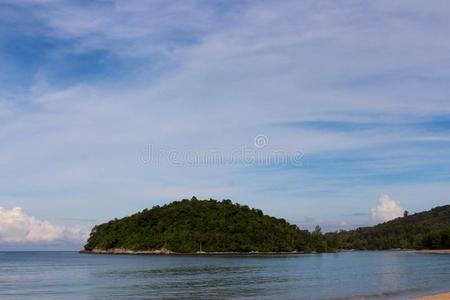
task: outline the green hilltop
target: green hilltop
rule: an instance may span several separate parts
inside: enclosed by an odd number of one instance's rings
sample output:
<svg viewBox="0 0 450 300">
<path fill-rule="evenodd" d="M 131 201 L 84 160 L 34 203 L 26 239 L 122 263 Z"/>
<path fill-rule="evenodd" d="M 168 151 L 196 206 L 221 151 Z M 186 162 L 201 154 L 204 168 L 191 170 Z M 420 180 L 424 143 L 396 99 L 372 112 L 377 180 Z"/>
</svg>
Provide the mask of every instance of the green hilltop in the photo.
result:
<svg viewBox="0 0 450 300">
<path fill-rule="evenodd" d="M 280 252 L 303 251 L 327 251 L 325 239 L 320 232 L 309 233 L 305 230 L 301 230 L 295 225 L 290 224 L 284 220 L 268 216 L 258 209 L 252 209 L 244 205 L 234 204 L 229 200 L 217 201 L 212 199 L 208 200 L 198 200 L 194 197 L 190 200 L 177 201 L 163 206 L 156 206 L 118 220 L 114 220 L 94 227 L 86 245 L 85 250 L 127 249 L 133 251 L 153 250 L 162 248 L 179 253 L 192 253 L 200 251 L 213 252 Z"/>
<path fill-rule="evenodd" d="M 119 249 L 121 251 L 151 251 L 163 249 L 178 253 L 215 252 L 324 252 L 345 249 L 378 250 L 399 248 L 406 249 L 450 249 L 450 205 L 437 207 L 429 211 L 418 213 L 400 218 L 371 227 L 362 227 L 354 230 L 333 232 L 322 234 L 319 225 L 314 231 L 302 230 L 285 220 L 265 215 L 261 210 L 233 203 L 229 200 L 199 200 L 194 197 L 190 200 L 176 201 L 166 205 L 153 207 L 121 219 L 116 219 L 94 227 L 85 247 L 86 252 L 106 251 Z"/>
</svg>

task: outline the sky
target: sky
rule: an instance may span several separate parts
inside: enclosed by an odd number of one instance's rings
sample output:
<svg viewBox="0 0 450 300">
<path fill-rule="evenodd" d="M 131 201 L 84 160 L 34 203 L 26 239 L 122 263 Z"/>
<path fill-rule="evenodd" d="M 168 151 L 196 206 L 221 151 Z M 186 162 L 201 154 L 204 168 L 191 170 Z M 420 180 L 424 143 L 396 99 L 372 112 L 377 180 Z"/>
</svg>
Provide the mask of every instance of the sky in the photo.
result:
<svg viewBox="0 0 450 300">
<path fill-rule="evenodd" d="M 400 216 L 405 209 L 412 213 L 450 203 L 450 6 L 448 1 L 217 1 L 139 1 L 0 0 L 0 249 L 80 249 L 93 225 L 150 207 L 194 196 L 200 199 L 227 199 L 261 209 L 268 214 L 283 218 L 304 228 L 312 228 L 319 223 L 325 231 L 371 225 Z"/>
</svg>

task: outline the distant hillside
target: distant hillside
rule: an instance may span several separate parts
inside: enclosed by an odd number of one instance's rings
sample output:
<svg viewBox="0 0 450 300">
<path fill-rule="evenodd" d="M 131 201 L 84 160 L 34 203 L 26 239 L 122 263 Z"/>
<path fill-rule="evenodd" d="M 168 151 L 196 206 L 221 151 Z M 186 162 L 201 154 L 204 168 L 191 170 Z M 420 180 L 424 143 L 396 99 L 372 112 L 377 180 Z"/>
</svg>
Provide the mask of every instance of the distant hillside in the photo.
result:
<svg viewBox="0 0 450 300">
<path fill-rule="evenodd" d="M 450 205 L 433 208 L 432 210 L 418 213 L 397 219 L 371 227 L 364 227 L 349 231 L 342 231 L 335 233 L 329 233 L 325 234 L 327 241 L 329 247 L 337 249 L 360 249 L 375 250 L 399 248 L 408 249 L 450 249 Z"/>
<path fill-rule="evenodd" d="M 364 227 L 353 230 L 322 234 L 318 225 L 312 233 L 294 226 L 284 220 L 265 215 L 261 210 L 233 203 L 229 200 L 218 201 L 214 200 L 197 200 L 194 196 L 192 199 L 173 202 L 167 205 L 154 207 L 121 219 L 116 219 L 94 227 L 85 247 L 86 251 L 139 252 L 152 251 L 159 253 L 169 251 L 180 253 L 194 253 L 199 251 L 212 252 L 287 252 L 295 251 L 315 252 L 323 252 L 342 249 L 377 250 L 400 248 L 405 249 L 450 249 L 450 205 L 443 206 L 427 211 L 400 218 L 371 227 Z"/>
<path fill-rule="evenodd" d="M 296 225 L 292 225 L 284 220 L 264 215 L 262 211 L 233 203 L 229 200 L 218 201 L 214 200 L 198 200 L 194 197 L 190 200 L 184 200 L 161 206 L 156 206 L 151 209 L 146 209 L 131 216 L 99 225 L 94 227 L 85 247 L 86 251 L 116 249 L 124 249 L 135 251 L 155 250 L 162 248 L 181 253 L 192 253 L 200 250 L 208 252 L 249 252 L 254 251 L 263 252 L 312 251 L 327 251 L 326 243 L 318 228 L 314 233 L 300 230 Z"/>
</svg>

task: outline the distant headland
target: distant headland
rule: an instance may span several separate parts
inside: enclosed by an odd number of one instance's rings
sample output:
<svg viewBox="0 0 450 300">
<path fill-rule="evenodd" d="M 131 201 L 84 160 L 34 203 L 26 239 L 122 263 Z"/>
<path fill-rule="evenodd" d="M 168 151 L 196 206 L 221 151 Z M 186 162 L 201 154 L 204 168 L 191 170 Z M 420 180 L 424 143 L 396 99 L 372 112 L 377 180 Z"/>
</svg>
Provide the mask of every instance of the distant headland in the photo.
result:
<svg viewBox="0 0 450 300">
<path fill-rule="evenodd" d="M 173 202 L 163 206 L 155 206 L 119 220 L 114 220 L 94 227 L 85 247 L 85 251 L 93 253 L 156 254 L 192 253 L 200 254 L 211 253 L 281 253 L 304 251 L 327 251 L 323 234 L 312 234 L 305 230 L 301 230 L 295 225 L 290 224 L 285 220 L 268 216 L 258 209 L 252 209 L 244 205 L 235 204 L 230 200 L 217 201 L 212 199 L 208 200 L 197 200 L 194 196 L 192 199 Z"/>
<path fill-rule="evenodd" d="M 261 210 L 234 203 L 230 200 L 199 200 L 194 197 L 189 200 L 176 201 L 163 206 L 155 206 L 124 218 L 112 220 L 93 228 L 83 253 L 104 254 L 156 254 L 161 255 L 192 254 L 201 255 L 246 254 L 250 255 L 279 254 L 291 254 L 317 252 L 331 252 L 348 249 L 367 250 L 400 249 L 450 249 L 450 205 L 438 207 L 426 212 L 418 213 L 371 227 L 364 227 L 349 231 L 342 231 L 323 234 L 318 225 L 314 231 L 302 230 L 296 225 L 289 224 L 286 220 L 265 215 Z"/>
</svg>

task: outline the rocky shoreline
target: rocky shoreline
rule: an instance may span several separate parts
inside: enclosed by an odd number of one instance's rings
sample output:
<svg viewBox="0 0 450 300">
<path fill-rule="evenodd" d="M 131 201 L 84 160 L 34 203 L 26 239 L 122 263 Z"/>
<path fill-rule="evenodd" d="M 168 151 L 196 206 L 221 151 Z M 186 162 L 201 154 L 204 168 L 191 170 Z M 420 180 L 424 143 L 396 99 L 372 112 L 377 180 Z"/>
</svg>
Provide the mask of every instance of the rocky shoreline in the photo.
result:
<svg viewBox="0 0 450 300">
<path fill-rule="evenodd" d="M 259 256 L 268 255 L 282 255 L 303 254 L 304 252 L 297 251 L 287 252 L 256 252 L 258 251 L 250 252 L 205 252 L 201 251 L 190 253 L 183 253 L 175 252 L 165 248 L 152 250 L 142 250 L 136 251 L 124 248 L 120 248 L 102 249 L 95 248 L 91 250 L 82 250 L 78 253 L 87 254 L 96 254 L 119 255 L 208 255 L 242 255 L 261 255 Z"/>
<path fill-rule="evenodd" d="M 127 255 L 203 255 L 207 256 L 220 255 L 225 255 L 229 256 L 238 255 L 242 256 L 245 255 L 252 256 L 277 255 L 285 255 L 306 254 L 302 251 L 282 252 L 260 252 L 256 251 L 248 252 L 206 252 L 202 251 L 183 253 L 173 251 L 165 248 L 150 250 L 139 250 L 137 251 L 124 248 L 117 248 L 103 249 L 95 248 L 91 250 L 80 250 L 79 253 L 86 254 L 107 254 L 114 255 L 112 254 Z M 450 254 L 450 249 L 422 250 L 416 250 L 410 249 L 406 250 L 400 249 L 385 250 L 388 251 L 402 251 L 420 253 Z M 364 251 L 368 250 L 350 250 L 342 249 L 334 252 L 343 252 Z M 310 253 L 317 253 L 315 252 L 307 252 Z M 379 251 L 384 251 L 382 250 L 376 250 Z"/>
<path fill-rule="evenodd" d="M 155 254 L 162 255 L 168 255 L 176 253 L 172 251 L 164 248 L 160 249 L 152 250 L 146 250 L 136 251 L 124 248 L 120 248 L 102 249 L 95 248 L 91 250 L 83 250 L 79 251 L 80 253 L 95 254 L 127 254 L 134 255 L 132 254 L 143 255 L 157 255 Z"/>
</svg>

